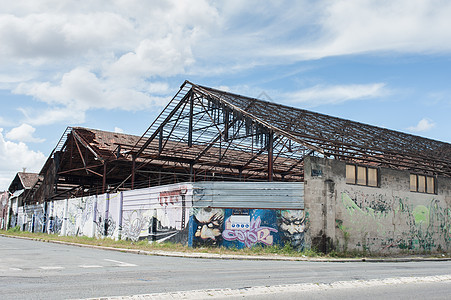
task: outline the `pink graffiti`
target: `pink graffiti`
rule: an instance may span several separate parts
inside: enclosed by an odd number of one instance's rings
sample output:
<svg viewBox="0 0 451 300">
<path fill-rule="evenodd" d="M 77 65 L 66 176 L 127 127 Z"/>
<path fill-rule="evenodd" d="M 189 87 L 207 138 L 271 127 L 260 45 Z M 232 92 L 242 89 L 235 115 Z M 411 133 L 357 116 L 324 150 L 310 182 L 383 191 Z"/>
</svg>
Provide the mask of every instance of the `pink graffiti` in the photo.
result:
<svg viewBox="0 0 451 300">
<path fill-rule="evenodd" d="M 232 241 L 237 240 L 244 243 L 246 247 L 250 248 L 258 242 L 263 243 L 267 245 L 273 245 L 273 237 L 270 232 L 279 232 L 275 229 L 270 227 L 260 227 L 261 221 L 260 216 L 258 216 L 257 219 L 252 218 L 250 222 L 250 230 L 237 230 L 227 229 L 223 231 L 222 235 L 224 239 L 228 241 Z"/>
</svg>

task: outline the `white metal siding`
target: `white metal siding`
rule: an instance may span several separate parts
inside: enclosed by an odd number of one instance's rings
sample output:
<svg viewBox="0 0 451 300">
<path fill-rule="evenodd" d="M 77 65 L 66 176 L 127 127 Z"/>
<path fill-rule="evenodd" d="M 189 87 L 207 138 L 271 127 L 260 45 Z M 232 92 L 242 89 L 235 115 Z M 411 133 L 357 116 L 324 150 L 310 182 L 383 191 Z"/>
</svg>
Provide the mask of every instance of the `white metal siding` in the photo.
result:
<svg viewBox="0 0 451 300">
<path fill-rule="evenodd" d="M 195 207 L 237 208 L 277 209 L 304 209 L 304 184 L 301 182 L 207 182 L 196 182 L 191 184 L 193 185 L 193 201 Z"/>
</svg>

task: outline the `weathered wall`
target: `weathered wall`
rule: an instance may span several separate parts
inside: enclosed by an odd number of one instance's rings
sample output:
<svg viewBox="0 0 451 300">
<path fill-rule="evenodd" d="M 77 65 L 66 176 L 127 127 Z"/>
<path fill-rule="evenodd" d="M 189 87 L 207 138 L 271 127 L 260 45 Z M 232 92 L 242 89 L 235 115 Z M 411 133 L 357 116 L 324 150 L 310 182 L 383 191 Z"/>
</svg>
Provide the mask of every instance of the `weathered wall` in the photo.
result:
<svg viewBox="0 0 451 300">
<path fill-rule="evenodd" d="M 93 237 L 95 229 L 94 225 L 95 215 L 95 210 L 96 196 L 90 196 L 86 197 L 69 199 L 67 209 L 67 224 L 65 225 L 66 229 L 66 235 L 83 236 Z"/>
<path fill-rule="evenodd" d="M 9 194 L 6 190 L 5 192 L 0 192 L 0 229 L 1 229 L 5 230 L 7 225 L 8 214 Z"/>
<path fill-rule="evenodd" d="M 313 157 L 309 157 L 305 162 L 305 203 L 307 218 L 308 235 L 305 240 L 308 245 L 326 252 L 335 248 L 340 251 L 358 250 L 379 253 L 421 252 L 428 251 L 437 252 L 444 251 L 451 252 L 451 178 L 437 177 L 438 194 L 430 194 L 410 192 L 410 173 L 406 171 L 401 171 L 384 168 L 380 168 L 380 187 L 371 187 L 346 184 L 346 164 L 338 161 Z"/>
<path fill-rule="evenodd" d="M 55 201 L 47 203 L 47 218 L 41 216 L 41 220 L 46 220 L 47 232 L 63 235 L 79 235 L 133 240 L 168 241 L 190 245 L 195 247 L 208 245 L 240 248 L 258 245 L 289 245 L 299 250 L 304 249 L 305 217 L 303 207 L 303 183 L 278 184 L 274 183 L 239 183 L 237 189 L 229 192 L 234 185 L 230 183 L 204 183 L 200 182 L 175 184 L 123 192 L 115 194 L 108 194 Z M 36 216 L 38 207 L 44 212 L 44 205 L 37 205 L 34 211 L 28 206 L 29 214 L 19 212 L 20 220 L 30 215 Z M 212 204 L 220 207 L 210 208 Z M 23 230 L 31 230 L 29 226 Z"/>
<path fill-rule="evenodd" d="M 23 229 L 27 231 L 34 232 L 42 232 L 43 230 L 44 225 L 45 221 L 45 213 L 44 204 L 37 204 L 35 205 L 27 205 L 23 207 L 24 219 Z"/>
</svg>

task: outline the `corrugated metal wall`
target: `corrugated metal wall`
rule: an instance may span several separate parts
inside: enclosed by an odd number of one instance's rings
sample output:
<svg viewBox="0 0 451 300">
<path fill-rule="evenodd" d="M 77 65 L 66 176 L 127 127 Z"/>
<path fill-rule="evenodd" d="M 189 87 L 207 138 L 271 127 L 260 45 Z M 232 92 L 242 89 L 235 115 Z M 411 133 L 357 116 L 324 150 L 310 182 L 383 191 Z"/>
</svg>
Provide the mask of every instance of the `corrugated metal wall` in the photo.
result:
<svg viewBox="0 0 451 300">
<path fill-rule="evenodd" d="M 181 196 L 182 195 L 189 199 L 191 187 L 191 183 L 177 183 L 179 184 L 174 184 L 127 191 L 123 193 L 123 211 L 130 211 L 140 209 L 151 209 L 160 208 L 163 206 L 182 207 Z M 191 203 L 191 201 L 187 201 L 187 205 Z"/>
<path fill-rule="evenodd" d="M 237 208 L 274 209 L 304 209 L 304 184 L 301 182 L 292 183 L 294 182 L 196 182 L 191 184 L 193 185 L 193 197 L 194 207 Z"/>
</svg>

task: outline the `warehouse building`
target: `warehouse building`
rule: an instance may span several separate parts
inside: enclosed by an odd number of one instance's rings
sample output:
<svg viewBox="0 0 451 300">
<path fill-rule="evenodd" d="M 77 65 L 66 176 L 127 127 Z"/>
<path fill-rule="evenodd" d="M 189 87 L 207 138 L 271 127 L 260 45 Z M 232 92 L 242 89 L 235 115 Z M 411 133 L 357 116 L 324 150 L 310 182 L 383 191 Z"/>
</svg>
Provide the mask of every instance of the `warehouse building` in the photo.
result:
<svg viewBox="0 0 451 300">
<path fill-rule="evenodd" d="M 193 246 L 206 245 L 250 247 L 256 244 L 288 244 L 299 249 L 315 248 L 324 252 L 357 250 L 375 253 L 434 252 L 449 252 L 451 244 L 451 144 L 260 100 L 186 82 L 141 137 L 83 128 L 68 128 L 40 173 L 43 179 L 36 184 L 25 202 L 31 205 L 43 205 L 48 216 L 45 230 L 66 234 L 105 235 L 120 238 L 159 240 L 175 239 Z M 76 215 L 83 215 L 84 225 L 69 224 L 70 204 L 75 201 Z"/>
</svg>

